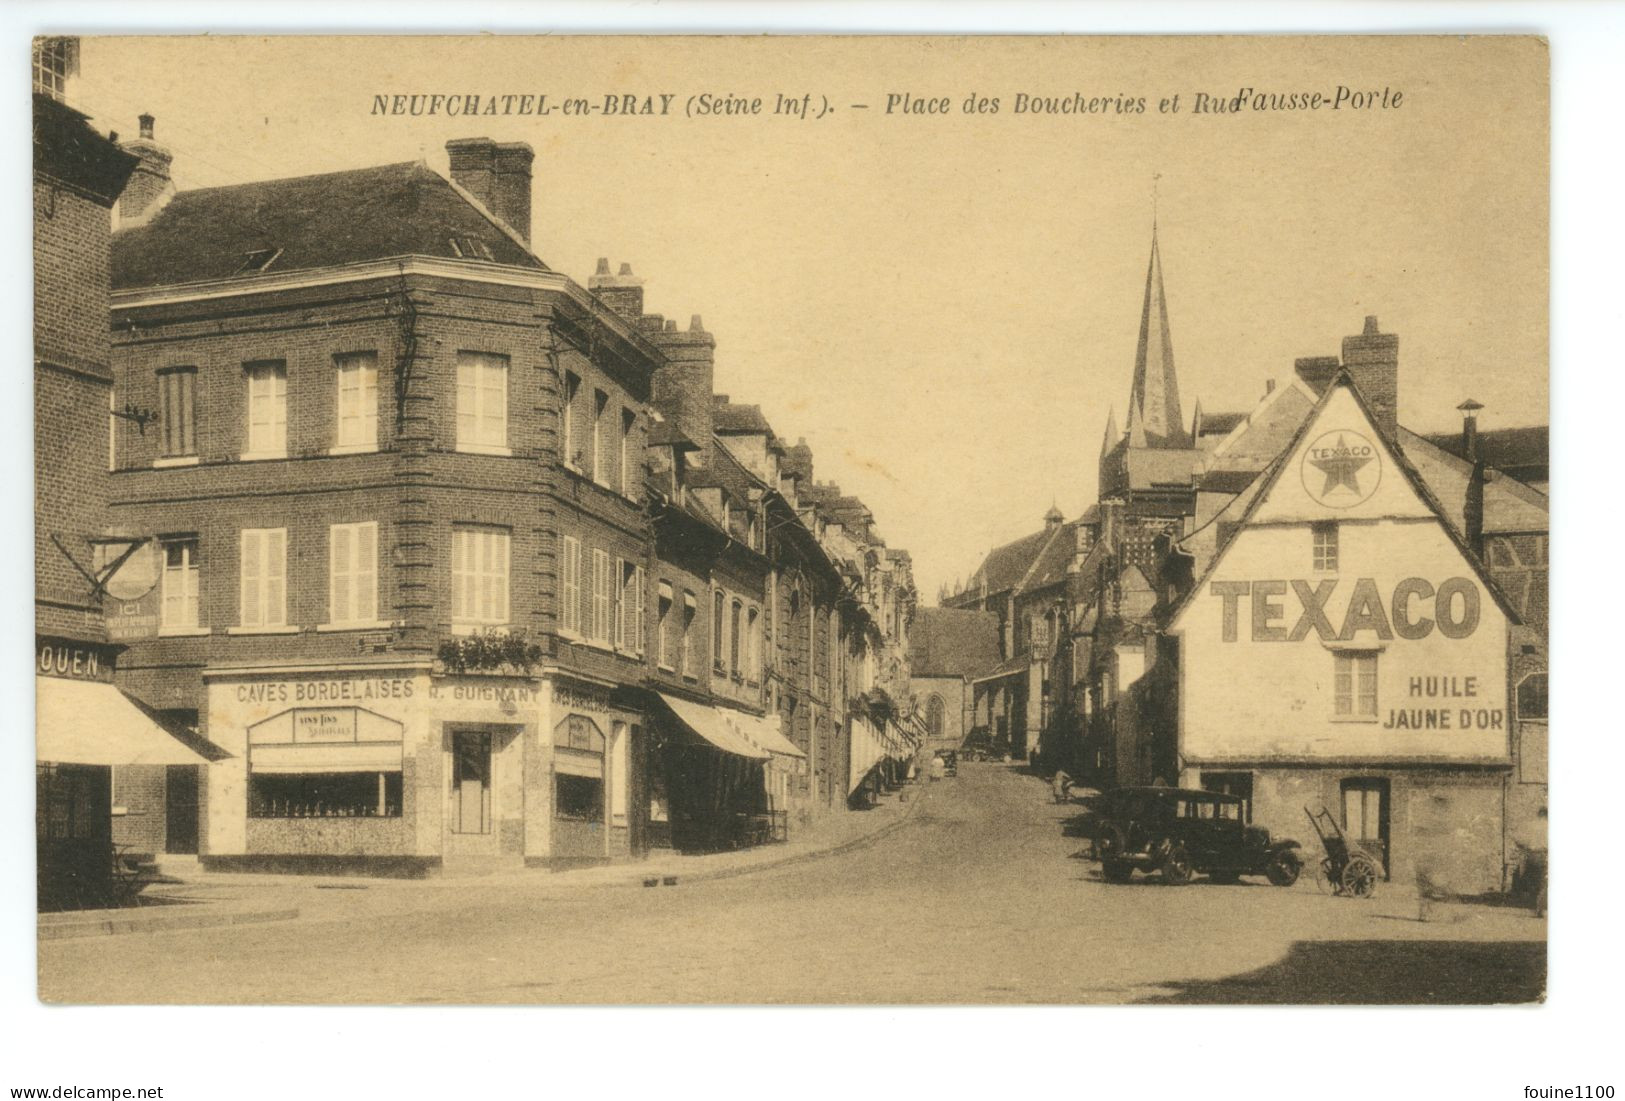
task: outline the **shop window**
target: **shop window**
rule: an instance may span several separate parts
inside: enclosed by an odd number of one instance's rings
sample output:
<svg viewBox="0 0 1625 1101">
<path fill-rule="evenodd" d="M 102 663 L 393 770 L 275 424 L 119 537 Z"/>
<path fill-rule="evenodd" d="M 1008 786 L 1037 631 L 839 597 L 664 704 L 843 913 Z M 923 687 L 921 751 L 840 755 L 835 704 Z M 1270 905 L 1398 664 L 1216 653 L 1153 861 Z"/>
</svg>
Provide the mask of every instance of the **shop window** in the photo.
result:
<svg viewBox="0 0 1625 1101">
<path fill-rule="evenodd" d="M 161 630 L 190 630 L 199 627 L 199 547 L 196 539 L 182 539 L 163 542 L 164 568 L 161 585 Z"/>
<path fill-rule="evenodd" d="M 1375 718 L 1377 714 L 1377 670 L 1378 654 L 1374 651 L 1336 651 L 1334 655 L 1334 676 L 1335 716 L 1342 718 Z"/>
<path fill-rule="evenodd" d="M 570 820 L 600 822 L 604 817 L 603 778 L 555 773 L 555 817 Z"/>
<path fill-rule="evenodd" d="M 335 356 L 336 396 L 336 448 L 345 451 L 372 451 L 377 449 L 378 424 L 377 359 L 375 353 L 368 352 Z"/>
<path fill-rule="evenodd" d="M 36 835 L 39 840 L 87 840 L 104 833 L 107 827 L 111 794 L 111 769 L 91 766 L 41 764 L 36 766 Z"/>
<path fill-rule="evenodd" d="M 162 457 L 177 458 L 196 456 L 196 367 L 182 366 L 162 370 L 157 373 Z"/>
<path fill-rule="evenodd" d="M 240 555 L 240 605 L 239 624 L 246 628 L 267 628 L 280 627 L 286 625 L 286 529 L 246 529 L 241 532 Z"/>
<path fill-rule="evenodd" d="M 247 438 L 243 459 L 284 458 L 287 454 L 287 373 L 285 364 L 277 361 L 248 364 L 245 370 L 247 385 Z"/>
<path fill-rule="evenodd" d="M 509 623 L 510 534 L 503 528 L 457 524 L 453 529 L 452 579 L 453 583 L 453 623 L 466 625 L 497 626 Z"/>
<path fill-rule="evenodd" d="M 398 771 L 374 772 L 302 773 L 298 774 L 251 773 L 249 779 L 249 817 L 254 818 L 313 818 L 400 817 L 402 808 L 402 773 Z"/>
<path fill-rule="evenodd" d="M 1312 527 L 1312 547 L 1313 569 L 1318 572 L 1336 572 L 1339 567 L 1339 531 L 1336 521 L 1314 523 Z"/>
<path fill-rule="evenodd" d="M 463 351 L 458 353 L 456 403 L 456 443 L 459 450 L 472 451 L 490 450 L 503 451 L 507 446 L 508 357 L 500 355 Z"/>
<path fill-rule="evenodd" d="M 1548 716 L 1548 673 L 1536 673 L 1526 676 L 1517 686 L 1517 712 L 1519 720 L 1530 720 L 1545 721 Z"/>
</svg>

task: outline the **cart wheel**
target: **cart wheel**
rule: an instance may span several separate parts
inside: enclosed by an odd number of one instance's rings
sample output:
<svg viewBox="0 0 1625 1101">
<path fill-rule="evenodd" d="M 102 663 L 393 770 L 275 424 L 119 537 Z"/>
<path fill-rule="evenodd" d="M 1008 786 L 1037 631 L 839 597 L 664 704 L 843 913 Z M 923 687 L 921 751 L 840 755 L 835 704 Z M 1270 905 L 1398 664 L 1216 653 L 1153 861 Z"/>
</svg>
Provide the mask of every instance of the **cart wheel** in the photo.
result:
<svg viewBox="0 0 1625 1101">
<path fill-rule="evenodd" d="M 1378 873 L 1374 863 L 1364 856 L 1351 856 L 1345 865 L 1341 879 L 1341 885 L 1344 892 L 1353 897 L 1366 898 L 1373 896 Z"/>
<path fill-rule="evenodd" d="M 1161 872 L 1165 883 L 1178 886 L 1190 883 L 1194 875 L 1194 870 L 1188 853 L 1183 843 L 1176 843 L 1170 848 L 1161 865 Z"/>
<path fill-rule="evenodd" d="M 1298 879 L 1302 866 L 1301 860 L 1293 853 L 1288 850 L 1274 854 L 1266 868 L 1266 875 L 1270 882 L 1277 887 L 1291 887 Z"/>
</svg>

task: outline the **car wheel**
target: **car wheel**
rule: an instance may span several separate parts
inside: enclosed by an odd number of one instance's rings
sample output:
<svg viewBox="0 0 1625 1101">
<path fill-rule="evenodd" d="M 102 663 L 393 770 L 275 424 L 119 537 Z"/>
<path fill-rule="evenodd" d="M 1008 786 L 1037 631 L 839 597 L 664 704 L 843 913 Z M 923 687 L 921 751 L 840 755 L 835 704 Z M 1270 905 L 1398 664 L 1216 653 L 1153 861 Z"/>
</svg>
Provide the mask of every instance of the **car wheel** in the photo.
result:
<svg viewBox="0 0 1625 1101">
<path fill-rule="evenodd" d="M 1122 827 L 1114 823 L 1108 822 L 1099 825 L 1095 837 L 1095 852 L 1103 860 L 1119 856 L 1127 851 L 1127 837 Z"/>
<path fill-rule="evenodd" d="M 1119 884 L 1127 883 L 1131 881 L 1134 869 L 1133 865 L 1127 861 L 1113 860 L 1104 860 L 1102 866 L 1102 874 L 1107 882 Z"/>
<path fill-rule="evenodd" d="M 1302 867 L 1301 862 L 1296 855 L 1289 851 L 1283 851 L 1272 856 L 1266 868 L 1266 874 L 1270 882 L 1277 887 L 1290 887 L 1296 882 Z"/>
<path fill-rule="evenodd" d="M 1365 857 L 1356 855 L 1349 858 L 1343 869 L 1341 884 L 1345 893 L 1353 897 L 1366 898 L 1373 896 L 1378 875 L 1378 870 L 1372 861 Z"/>
<path fill-rule="evenodd" d="M 1168 851 L 1161 865 L 1161 871 L 1164 881 L 1171 885 L 1185 885 L 1191 882 L 1194 875 L 1194 869 L 1187 850 L 1183 844 L 1177 842 Z"/>
</svg>

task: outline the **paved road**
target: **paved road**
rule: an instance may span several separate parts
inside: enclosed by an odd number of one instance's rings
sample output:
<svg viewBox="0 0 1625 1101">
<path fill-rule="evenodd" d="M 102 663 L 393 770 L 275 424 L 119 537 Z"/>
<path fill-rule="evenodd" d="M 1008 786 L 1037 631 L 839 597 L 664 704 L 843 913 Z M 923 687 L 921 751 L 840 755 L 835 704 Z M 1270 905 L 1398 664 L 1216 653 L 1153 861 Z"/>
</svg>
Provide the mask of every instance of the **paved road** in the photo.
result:
<svg viewBox="0 0 1625 1101">
<path fill-rule="evenodd" d="M 1474 906 L 1441 906 L 1426 923 L 1398 891 L 1364 903 L 1324 897 L 1306 882 L 1291 890 L 1255 885 L 1105 885 L 1064 828 L 1070 811 L 1050 804 L 1044 783 L 1005 766 L 966 764 L 958 776 L 933 785 L 910 823 L 863 850 L 735 878 L 652 889 L 614 887 L 561 893 L 552 887 L 483 886 L 476 879 L 454 891 L 378 887 L 347 893 L 292 887 L 309 917 L 290 923 L 40 943 L 41 997 L 52 1002 L 417 1003 L 947 1003 L 1185 1001 L 1247 1002 L 1470 1002 L 1530 1000 L 1544 988 L 1545 924 L 1520 911 Z"/>
</svg>

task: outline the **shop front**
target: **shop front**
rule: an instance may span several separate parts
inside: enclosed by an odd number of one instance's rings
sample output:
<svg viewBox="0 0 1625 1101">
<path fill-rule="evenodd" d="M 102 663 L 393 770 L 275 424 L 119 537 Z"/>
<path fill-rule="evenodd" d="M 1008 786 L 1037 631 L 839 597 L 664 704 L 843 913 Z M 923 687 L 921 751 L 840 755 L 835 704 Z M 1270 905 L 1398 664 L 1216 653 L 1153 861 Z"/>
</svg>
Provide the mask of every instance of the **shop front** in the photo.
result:
<svg viewBox="0 0 1625 1101">
<path fill-rule="evenodd" d="M 294 669 L 214 670 L 207 673 L 209 735 L 237 755 L 207 775 L 202 860 L 210 868 L 420 876 L 436 872 L 527 866 L 558 867 L 603 862 L 630 854 L 633 842 L 627 816 L 631 745 L 641 727 L 641 716 L 614 703 L 611 690 L 550 676 L 440 675 L 427 662 L 316 670 Z"/>
<path fill-rule="evenodd" d="M 783 735 L 777 720 L 659 692 L 661 717 L 657 725 L 655 761 L 651 765 L 659 798 L 650 806 L 650 817 L 671 848 L 686 852 L 705 852 L 748 847 L 789 838 L 788 800 L 793 777 L 806 775 L 806 756 Z"/>
<path fill-rule="evenodd" d="M 119 902 L 120 885 L 128 869 L 117 863 L 113 834 L 113 768 L 133 766 L 206 766 L 215 754 L 179 741 L 113 684 L 115 646 L 40 636 L 36 646 L 36 797 L 37 903 L 41 910 L 111 905 Z"/>
</svg>

